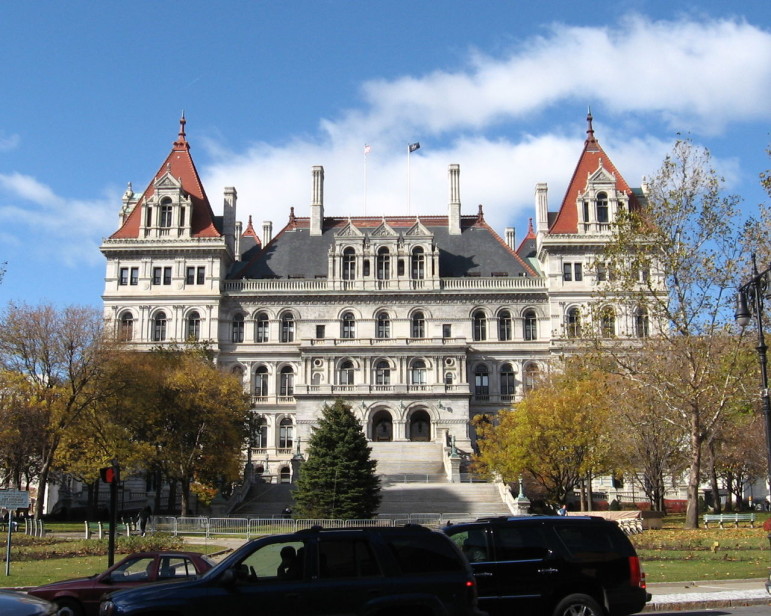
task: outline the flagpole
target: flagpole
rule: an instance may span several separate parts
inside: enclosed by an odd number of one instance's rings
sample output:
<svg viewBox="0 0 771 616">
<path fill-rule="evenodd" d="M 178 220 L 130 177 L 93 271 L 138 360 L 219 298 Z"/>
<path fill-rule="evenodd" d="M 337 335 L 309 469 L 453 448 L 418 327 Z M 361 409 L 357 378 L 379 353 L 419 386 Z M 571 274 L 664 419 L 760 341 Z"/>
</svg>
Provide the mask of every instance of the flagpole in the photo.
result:
<svg viewBox="0 0 771 616">
<path fill-rule="evenodd" d="M 364 216 L 368 215 L 367 214 L 367 204 L 368 182 L 368 169 L 367 165 L 368 161 L 368 154 L 371 149 L 369 145 L 365 144 L 364 149 Z"/>
<path fill-rule="evenodd" d="M 411 182 L 410 163 L 411 147 L 408 143 L 407 150 L 407 181 L 408 203 L 408 215 L 411 215 Z"/>
</svg>

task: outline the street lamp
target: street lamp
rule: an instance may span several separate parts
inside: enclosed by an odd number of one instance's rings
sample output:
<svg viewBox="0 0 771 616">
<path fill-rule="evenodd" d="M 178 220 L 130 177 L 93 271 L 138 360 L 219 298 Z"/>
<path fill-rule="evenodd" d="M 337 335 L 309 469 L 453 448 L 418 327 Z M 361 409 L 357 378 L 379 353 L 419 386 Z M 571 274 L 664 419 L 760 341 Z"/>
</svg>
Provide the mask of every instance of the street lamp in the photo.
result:
<svg viewBox="0 0 771 616">
<path fill-rule="evenodd" d="M 754 310 L 754 313 L 758 335 L 757 349 L 761 371 L 761 397 L 765 422 L 767 450 L 767 480 L 771 496 L 771 402 L 769 398 L 767 367 L 767 348 L 765 341 L 763 327 L 763 310 L 764 299 L 771 297 L 767 294 L 771 280 L 771 265 L 762 272 L 758 272 L 754 253 L 752 256 L 753 274 L 750 280 L 739 288 L 738 293 L 735 317 L 736 323 L 743 328 L 749 324 Z"/>
</svg>

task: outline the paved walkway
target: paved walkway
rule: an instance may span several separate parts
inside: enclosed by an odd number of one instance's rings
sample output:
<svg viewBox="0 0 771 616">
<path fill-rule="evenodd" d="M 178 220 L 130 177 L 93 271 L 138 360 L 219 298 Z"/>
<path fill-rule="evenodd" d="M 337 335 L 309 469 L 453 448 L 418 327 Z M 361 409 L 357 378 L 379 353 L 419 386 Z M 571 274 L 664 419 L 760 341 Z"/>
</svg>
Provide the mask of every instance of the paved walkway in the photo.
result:
<svg viewBox="0 0 771 616">
<path fill-rule="evenodd" d="M 771 595 L 765 589 L 765 579 L 744 580 L 712 581 L 665 583 L 656 583 L 648 584 L 648 589 L 652 596 L 652 600 L 646 605 L 645 612 L 678 611 L 704 608 L 733 607 L 751 605 L 771 605 Z"/>
</svg>

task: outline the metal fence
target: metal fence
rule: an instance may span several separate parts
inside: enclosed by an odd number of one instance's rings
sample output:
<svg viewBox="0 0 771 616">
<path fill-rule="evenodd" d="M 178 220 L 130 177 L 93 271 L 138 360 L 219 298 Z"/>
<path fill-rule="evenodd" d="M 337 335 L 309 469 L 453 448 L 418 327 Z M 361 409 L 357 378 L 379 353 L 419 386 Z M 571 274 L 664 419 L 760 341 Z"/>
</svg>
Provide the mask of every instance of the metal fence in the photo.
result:
<svg viewBox="0 0 771 616">
<path fill-rule="evenodd" d="M 419 524 L 431 527 L 439 527 L 454 523 L 474 520 L 486 514 L 452 513 L 439 514 L 429 513 L 383 515 L 372 519 L 347 520 L 337 519 L 292 519 L 276 517 L 268 518 L 226 517 L 221 518 L 153 516 L 149 522 L 148 527 L 151 532 L 165 532 L 173 535 L 232 536 L 249 538 L 270 534 L 289 533 L 316 526 L 328 528 L 375 527 L 399 526 L 406 524 Z"/>
</svg>

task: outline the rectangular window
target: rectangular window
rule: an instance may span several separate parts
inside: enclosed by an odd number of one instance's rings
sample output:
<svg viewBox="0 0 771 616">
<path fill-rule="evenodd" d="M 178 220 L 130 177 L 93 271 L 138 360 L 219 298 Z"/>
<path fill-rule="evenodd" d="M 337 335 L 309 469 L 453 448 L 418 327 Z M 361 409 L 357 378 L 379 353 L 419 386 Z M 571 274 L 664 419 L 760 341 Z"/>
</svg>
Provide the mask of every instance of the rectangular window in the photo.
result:
<svg viewBox="0 0 771 616">
<path fill-rule="evenodd" d="M 126 286 L 128 283 L 129 272 L 129 268 L 125 267 L 121 267 L 119 274 L 119 286 Z"/>
<path fill-rule="evenodd" d="M 564 263 L 563 266 L 563 281 L 568 282 L 568 281 L 572 281 L 572 264 L 570 263 Z"/>
<path fill-rule="evenodd" d="M 162 281 L 162 268 L 158 267 L 154 267 L 153 270 L 152 284 L 155 285 L 160 285 Z"/>
<path fill-rule="evenodd" d="M 172 269 L 169 265 L 169 267 L 164 267 L 163 270 L 163 284 L 166 285 L 170 285 L 171 283 L 172 273 Z"/>
<path fill-rule="evenodd" d="M 139 268 L 137 267 L 132 267 L 130 273 L 130 285 L 134 286 L 138 286 Z"/>
<path fill-rule="evenodd" d="M 607 279 L 607 269 L 605 265 L 601 263 L 597 265 L 597 280 L 600 281 L 606 281 Z"/>
<path fill-rule="evenodd" d="M 582 281 L 582 263 L 575 263 L 574 266 L 574 280 L 577 281 Z"/>
<path fill-rule="evenodd" d="M 195 283 L 195 268 L 193 267 L 186 267 L 186 283 L 187 285 L 191 285 Z"/>
<path fill-rule="evenodd" d="M 200 285 L 204 284 L 205 280 L 205 268 L 204 266 L 200 266 L 197 268 L 197 272 L 196 283 Z"/>
<path fill-rule="evenodd" d="M 325 337 L 325 326 L 323 325 L 316 325 L 316 338 L 319 339 L 324 339 Z"/>
<path fill-rule="evenodd" d="M 443 338 L 448 338 L 452 337 L 452 328 L 451 324 L 443 324 L 442 327 L 442 334 Z"/>
</svg>

